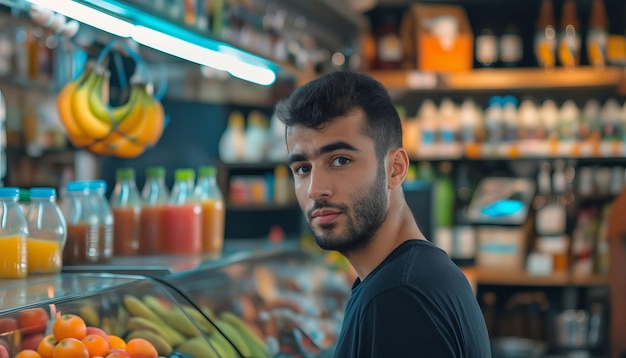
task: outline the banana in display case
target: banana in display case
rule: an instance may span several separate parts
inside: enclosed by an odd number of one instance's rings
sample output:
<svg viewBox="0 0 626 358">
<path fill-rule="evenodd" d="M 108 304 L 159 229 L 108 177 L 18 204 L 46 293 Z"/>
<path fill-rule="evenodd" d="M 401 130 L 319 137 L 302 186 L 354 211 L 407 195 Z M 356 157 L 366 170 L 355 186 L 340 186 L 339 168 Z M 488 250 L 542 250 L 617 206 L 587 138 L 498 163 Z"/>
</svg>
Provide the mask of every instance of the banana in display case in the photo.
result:
<svg viewBox="0 0 626 358">
<path fill-rule="evenodd" d="M 191 297 L 200 309 L 212 315 L 214 322 L 239 350 L 243 356 L 250 357 L 268 356 L 273 357 L 304 357 L 325 356 L 331 352 L 340 332 L 345 305 L 349 296 L 354 277 L 347 268 L 332 257 L 298 249 L 258 253 L 239 260 L 236 256 L 227 261 L 216 264 L 201 265 L 196 269 L 170 275 L 168 280 L 182 290 L 186 296 Z M 226 323 L 241 330 L 234 333 Z"/>
<path fill-rule="evenodd" d="M 238 351 L 220 331 L 236 332 L 240 328 L 225 322 L 219 322 L 219 329 L 173 288 L 155 278 L 125 275 L 64 273 L 52 276 L 35 276 L 22 280 L 0 280 L 0 358 L 14 357 L 23 358 L 142 357 L 223 357 L 238 356 Z M 208 315 L 213 314 L 205 310 Z"/>
</svg>

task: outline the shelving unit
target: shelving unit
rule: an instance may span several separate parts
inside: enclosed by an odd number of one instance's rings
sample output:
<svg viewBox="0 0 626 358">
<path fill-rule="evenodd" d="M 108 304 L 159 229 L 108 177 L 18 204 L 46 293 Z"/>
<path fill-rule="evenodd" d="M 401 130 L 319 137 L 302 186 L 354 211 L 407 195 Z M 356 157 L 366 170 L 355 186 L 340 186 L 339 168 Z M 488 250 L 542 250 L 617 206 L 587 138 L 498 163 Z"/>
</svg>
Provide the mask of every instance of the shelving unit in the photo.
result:
<svg viewBox="0 0 626 358">
<path fill-rule="evenodd" d="M 406 91 L 503 91 L 523 89 L 558 89 L 575 88 L 579 89 L 614 88 L 616 91 L 623 86 L 626 79 L 624 69 L 617 67 L 596 68 L 590 67 L 579 67 L 571 69 L 559 68 L 549 71 L 539 68 L 507 68 L 478 69 L 466 72 L 450 73 L 431 73 L 412 70 L 376 71 L 369 72 L 372 76 L 381 82 L 384 86 L 393 91 L 401 90 Z"/>
<path fill-rule="evenodd" d="M 520 286 L 546 286 L 555 287 L 578 286 L 608 286 L 609 282 L 609 275 L 578 275 L 562 272 L 544 276 L 532 275 L 525 272 L 515 272 L 499 271 L 491 269 L 475 268 L 464 269 L 472 273 L 475 278 L 478 285 Z"/>
</svg>

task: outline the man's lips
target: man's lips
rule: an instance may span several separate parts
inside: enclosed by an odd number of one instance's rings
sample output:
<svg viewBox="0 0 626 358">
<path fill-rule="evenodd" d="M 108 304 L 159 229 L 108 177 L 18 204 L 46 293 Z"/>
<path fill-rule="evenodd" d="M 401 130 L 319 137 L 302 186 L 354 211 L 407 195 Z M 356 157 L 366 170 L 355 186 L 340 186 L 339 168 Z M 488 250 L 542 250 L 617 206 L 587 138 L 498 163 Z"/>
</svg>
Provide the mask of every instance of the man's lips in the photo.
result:
<svg viewBox="0 0 626 358">
<path fill-rule="evenodd" d="M 339 211 L 328 209 L 322 209 L 320 210 L 315 210 L 311 215 L 311 221 L 315 223 L 322 224 L 331 222 L 335 220 L 342 213 Z"/>
</svg>

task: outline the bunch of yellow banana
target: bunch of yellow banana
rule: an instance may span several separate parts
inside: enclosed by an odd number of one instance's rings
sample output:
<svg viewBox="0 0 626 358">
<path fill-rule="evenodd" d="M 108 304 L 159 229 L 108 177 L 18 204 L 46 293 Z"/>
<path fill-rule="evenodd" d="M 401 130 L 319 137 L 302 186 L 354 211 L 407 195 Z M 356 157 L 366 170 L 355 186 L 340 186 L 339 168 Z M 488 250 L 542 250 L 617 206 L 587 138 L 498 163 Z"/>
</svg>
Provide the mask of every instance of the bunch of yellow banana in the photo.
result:
<svg viewBox="0 0 626 358">
<path fill-rule="evenodd" d="M 104 88 L 108 88 L 109 75 L 106 71 L 91 66 L 86 68 L 78 79 L 67 84 L 60 92 L 57 99 L 57 104 L 61 120 L 67 132 L 70 142 L 76 147 L 85 149 L 95 154 L 116 156 L 126 158 L 136 157 L 155 144 L 161 137 L 164 127 L 164 112 L 161 103 L 153 97 L 149 90 L 149 86 L 144 83 L 133 83 L 126 103 L 117 107 L 110 107 L 104 98 L 105 94 Z"/>
</svg>

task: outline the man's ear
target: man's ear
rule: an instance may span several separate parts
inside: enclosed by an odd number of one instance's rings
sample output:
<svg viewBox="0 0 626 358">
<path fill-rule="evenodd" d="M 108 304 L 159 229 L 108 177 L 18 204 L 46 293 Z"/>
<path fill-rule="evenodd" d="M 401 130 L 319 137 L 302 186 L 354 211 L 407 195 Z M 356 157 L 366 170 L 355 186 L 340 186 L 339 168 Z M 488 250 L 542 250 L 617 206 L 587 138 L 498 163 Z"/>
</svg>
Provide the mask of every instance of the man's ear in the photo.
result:
<svg viewBox="0 0 626 358">
<path fill-rule="evenodd" d="M 401 186 L 407 174 L 410 161 L 407 152 L 402 148 L 398 148 L 391 151 L 388 155 L 389 160 L 388 163 L 388 189 L 395 189 L 400 186 Z"/>
</svg>

